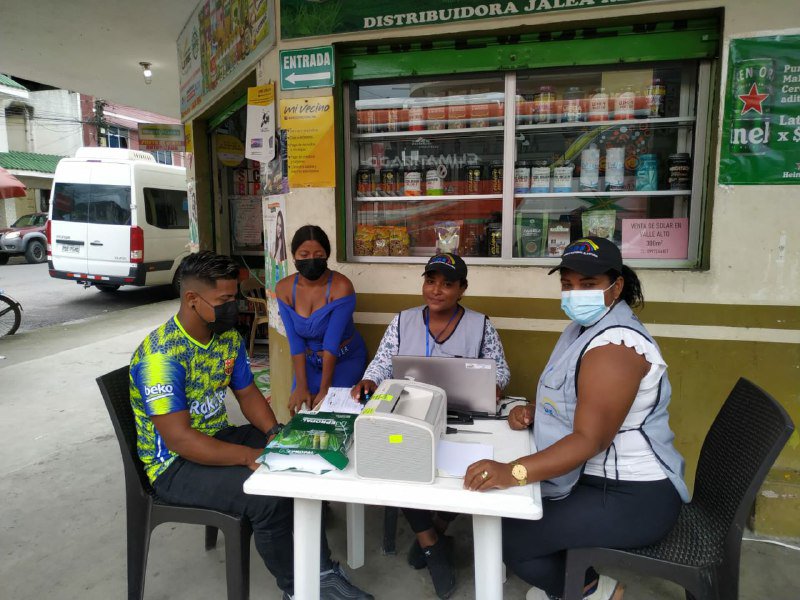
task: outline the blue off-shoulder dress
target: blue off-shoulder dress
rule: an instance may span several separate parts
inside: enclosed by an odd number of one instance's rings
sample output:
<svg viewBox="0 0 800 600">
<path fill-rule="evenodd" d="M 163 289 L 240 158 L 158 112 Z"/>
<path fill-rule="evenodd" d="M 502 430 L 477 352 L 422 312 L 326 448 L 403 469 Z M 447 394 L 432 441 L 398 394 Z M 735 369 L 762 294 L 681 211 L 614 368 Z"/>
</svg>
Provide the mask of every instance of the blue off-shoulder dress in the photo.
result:
<svg viewBox="0 0 800 600">
<path fill-rule="evenodd" d="M 360 380 L 366 366 L 367 351 L 364 341 L 355 327 L 353 318 L 356 302 L 355 293 L 330 302 L 330 292 L 333 275 L 332 271 L 327 281 L 326 304 L 313 312 L 307 317 L 300 316 L 295 310 L 298 275 L 295 275 L 292 291 L 292 303 L 291 307 L 278 298 L 279 311 L 286 330 L 292 355 L 305 354 L 306 358 L 305 366 L 309 393 L 315 394 L 319 392 L 322 374 L 322 357 L 316 353 L 325 350 L 336 356 L 337 360 L 331 384 L 334 387 L 351 387 Z M 296 375 L 291 386 L 293 391 L 296 386 Z"/>
</svg>

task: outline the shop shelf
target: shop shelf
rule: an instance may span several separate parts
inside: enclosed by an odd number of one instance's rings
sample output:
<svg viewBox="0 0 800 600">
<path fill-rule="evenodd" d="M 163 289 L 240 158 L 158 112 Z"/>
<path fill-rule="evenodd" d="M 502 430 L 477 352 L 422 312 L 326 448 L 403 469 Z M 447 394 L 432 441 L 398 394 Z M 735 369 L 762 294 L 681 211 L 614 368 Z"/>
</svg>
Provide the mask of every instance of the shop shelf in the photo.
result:
<svg viewBox="0 0 800 600">
<path fill-rule="evenodd" d="M 625 126 L 642 126 L 644 125 L 657 128 L 672 128 L 692 126 L 696 121 L 695 117 L 673 117 L 615 120 L 593 121 L 565 122 L 533 124 L 517 124 L 515 129 L 519 132 L 533 132 L 549 130 L 564 130 L 583 129 L 588 130 L 596 128 L 614 126 L 618 127 Z"/>
</svg>

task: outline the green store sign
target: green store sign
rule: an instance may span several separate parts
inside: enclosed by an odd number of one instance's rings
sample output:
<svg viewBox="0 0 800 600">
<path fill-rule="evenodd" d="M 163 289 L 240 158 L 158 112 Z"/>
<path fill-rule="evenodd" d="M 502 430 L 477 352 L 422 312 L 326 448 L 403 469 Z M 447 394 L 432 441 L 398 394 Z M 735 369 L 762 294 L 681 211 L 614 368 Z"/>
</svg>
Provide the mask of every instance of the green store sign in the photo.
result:
<svg viewBox="0 0 800 600">
<path fill-rule="evenodd" d="M 731 41 L 721 148 L 719 183 L 725 185 L 800 184 L 800 35 L 736 39 Z"/>
<path fill-rule="evenodd" d="M 281 36 L 285 39 L 364 31 L 376 31 L 407 26 L 438 25 L 468 20 L 529 15 L 564 10 L 615 6 L 647 1 L 643 0 L 522 0 L 498 2 L 467 0 L 420 0 L 404 3 L 393 0 L 372 0 L 368 2 L 353 0 L 280 0 Z"/>
</svg>

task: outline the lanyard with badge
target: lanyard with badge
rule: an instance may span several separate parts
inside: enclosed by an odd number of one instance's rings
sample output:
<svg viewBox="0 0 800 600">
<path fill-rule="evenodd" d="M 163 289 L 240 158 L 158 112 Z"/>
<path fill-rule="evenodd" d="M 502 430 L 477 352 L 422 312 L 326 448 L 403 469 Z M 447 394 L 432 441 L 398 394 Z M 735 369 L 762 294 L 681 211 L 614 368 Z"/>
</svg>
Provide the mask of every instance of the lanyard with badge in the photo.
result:
<svg viewBox="0 0 800 600">
<path fill-rule="evenodd" d="M 433 336 L 430 330 L 429 324 L 430 322 L 430 309 L 426 308 L 424 312 L 425 336 L 425 344 L 426 348 L 425 353 L 426 358 L 431 356 L 432 350 L 429 346 L 429 338 Z M 460 306 L 457 303 L 453 314 L 439 334 L 440 335 L 446 330 L 458 314 Z M 434 337 L 434 341 L 436 344 L 436 337 Z"/>
</svg>

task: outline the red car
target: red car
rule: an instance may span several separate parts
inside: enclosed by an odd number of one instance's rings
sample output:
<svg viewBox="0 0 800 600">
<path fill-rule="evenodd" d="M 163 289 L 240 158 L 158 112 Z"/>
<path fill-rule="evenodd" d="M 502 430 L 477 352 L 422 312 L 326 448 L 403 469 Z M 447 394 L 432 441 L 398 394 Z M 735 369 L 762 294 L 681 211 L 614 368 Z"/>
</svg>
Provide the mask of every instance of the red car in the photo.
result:
<svg viewBox="0 0 800 600">
<path fill-rule="evenodd" d="M 20 217 L 9 227 L 0 229 L 0 265 L 6 264 L 11 256 L 24 254 L 28 263 L 41 263 L 47 260 L 45 227 L 48 217 L 47 213 L 34 213 Z"/>
</svg>

